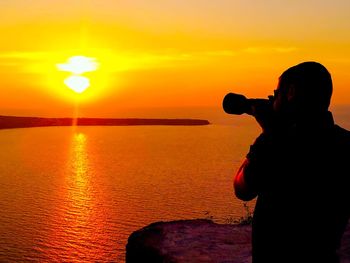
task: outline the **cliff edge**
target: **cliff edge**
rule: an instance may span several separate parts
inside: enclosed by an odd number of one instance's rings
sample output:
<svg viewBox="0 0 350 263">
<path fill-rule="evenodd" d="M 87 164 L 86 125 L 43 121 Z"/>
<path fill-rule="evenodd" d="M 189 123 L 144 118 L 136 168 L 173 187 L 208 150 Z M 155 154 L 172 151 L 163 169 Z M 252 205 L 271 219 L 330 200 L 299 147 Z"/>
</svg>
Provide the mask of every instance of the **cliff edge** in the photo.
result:
<svg viewBox="0 0 350 263">
<path fill-rule="evenodd" d="M 213 263 L 221 262 L 230 263 L 247 263 L 251 262 L 251 226 L 247 225 L 217 224 L 209 220 L 200 219 L 196 220 L 185 220 L 166 222 L 156 222 L 134 232 L 130 235 L 126 249 L 126 263 L 152 262 L 155 263 L 161 262 L 174 263 L 180 263 L 189 262 L 194 263 L 198 262 Z M 350 226 L 349 224 L 343 238 L 341 249 L 339 252 L 341 259 L 341 263 L 350 263 Z"/>
</svg>

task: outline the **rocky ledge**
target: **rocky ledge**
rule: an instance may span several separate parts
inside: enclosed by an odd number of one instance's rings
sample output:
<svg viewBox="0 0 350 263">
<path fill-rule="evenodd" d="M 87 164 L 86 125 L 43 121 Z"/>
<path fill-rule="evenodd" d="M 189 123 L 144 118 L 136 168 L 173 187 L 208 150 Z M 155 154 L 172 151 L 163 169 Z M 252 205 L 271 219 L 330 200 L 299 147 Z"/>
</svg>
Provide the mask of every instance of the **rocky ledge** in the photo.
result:
<svg viewBox="0 0 350 263">
<path fill-rule="evenodd" d="M 157 222 L 136 231 L 130 235 L 126 249 L 126 263 L 152 262 L 154 263 L 161 262 L 173 263 L 194 262 L 205 262 L 246 263 L 251 262 L 251 227 L 247 225 L 217 224 L 209 220 L 200 219 L 196 220 L 186 220 L 166 222 Z M 342 245 L 340 252 L 341 259 L 341 263 L 350 263 L 350 224 L 344 235 Z"/>
</svg>

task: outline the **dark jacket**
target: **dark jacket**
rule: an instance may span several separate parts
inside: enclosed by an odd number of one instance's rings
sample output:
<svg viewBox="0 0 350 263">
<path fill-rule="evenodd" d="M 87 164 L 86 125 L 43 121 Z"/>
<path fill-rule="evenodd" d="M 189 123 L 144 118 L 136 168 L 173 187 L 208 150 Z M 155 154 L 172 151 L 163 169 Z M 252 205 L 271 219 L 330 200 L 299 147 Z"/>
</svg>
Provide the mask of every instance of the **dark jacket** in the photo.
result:
<svg viewBox="0 0 350 263">
<path fill-rule="evenodd" d="M 247 157 L 247 161 L 242 169 L 245 182 L 252 194 L 248 199 L 258 195 L 254 212 L 252 241 L 253 251 L 253 263 L 294 262 L 325 262 L 329 263 L 338 262 L 336 251 L 339 247 L 341 238 L 349 219 L 350 211 L 350 132 L 334 124 L 332 116 L 329 111 L 325 117 L 299 123 L 283 133 L 273 134 L 261 134 L 251 147 Z"/>
</svg>

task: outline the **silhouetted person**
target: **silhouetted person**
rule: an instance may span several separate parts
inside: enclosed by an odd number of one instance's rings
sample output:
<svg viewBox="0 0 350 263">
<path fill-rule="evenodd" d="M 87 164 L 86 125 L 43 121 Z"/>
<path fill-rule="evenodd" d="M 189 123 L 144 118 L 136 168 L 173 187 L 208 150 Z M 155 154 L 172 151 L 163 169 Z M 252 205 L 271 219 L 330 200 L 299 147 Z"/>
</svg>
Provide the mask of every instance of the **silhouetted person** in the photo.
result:
<svg viewBox="0 0 350 263">
<path fill-rule="evenodd" d="M 234 181 L 235 194 L 239 199 L 247 201 L 257 197 L 252 226 L 252 249 L 253 263 L 293 262 L 297 263 L 304 262 L 316 263 L 325 262 L 339 262 L 336 252 L 339 247 L 342 235 L 349 219 L 350 201 L 350 132 L 334 124 L 332 114 L 328 110 L 332 93 L 332 81 L 331 76 L 325 67 L 315 62 L 304 62 L 288 69 L 280 77 L 271 108 L 267 104 L 257 105 L 253 109 L 255 118 L 264 130 L 251 147 L 246 159 L 239 170 Z"/>
</svg>

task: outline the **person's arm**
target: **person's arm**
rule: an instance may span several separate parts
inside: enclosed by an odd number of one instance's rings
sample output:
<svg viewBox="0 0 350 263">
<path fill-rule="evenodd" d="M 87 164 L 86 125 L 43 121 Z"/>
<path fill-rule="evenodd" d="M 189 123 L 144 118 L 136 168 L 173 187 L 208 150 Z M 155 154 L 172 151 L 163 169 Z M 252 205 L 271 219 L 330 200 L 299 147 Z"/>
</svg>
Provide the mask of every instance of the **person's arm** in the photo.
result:
<svg viewBox="0 0 350 263">
<path fill-rule="evenodd" d="M 247 174 L 247 169 L 245 168 L 249 167 L 249 160 L 250 159 L 246 158 L 241 166 L 238 171 L 234 179 L 234 189 L 236 197 L 244 201 L 249 201 L 253 199 L 257 196 L 258 193 L 254 186 L 250 185 L 247 182 L 245 178 L 246 172 Z"/>
<path fill-rule="evenodd" d="M 254 199 L 259 193 L 261 189 L 263 184 L 263 180 L 267 179 L 266 176 L 270 171 L 271 167 L 271 143 L 270 139 L 266 134 L 262 133 L 255 141 L 253 145 L 251 146 L 246 158 L 235 176 L 233 185 L 236 197 L 244 201 L 248 201 Z"/>
<path fill-rule="evenodd" d="M 273 110 L 271 102 L 268 104 L 264 102 L 259 104 L 255 103 L 252 107 L 252 113 L 251 113 L 262 128 L 262 132 L 251 146 L 246 158 L 237 173 L 234 179 L 234 189 L 236 197 L 244 201 L 248 201 L 254 199 L 264 187 L 264 185 L 270 172 L 273 167 L 271 167 L 275 161 L 273 156 L 274 146 L 276 143 L 276 139 L 284 133 L 283 128 L 283 122 L 279 119 L 278 119 Z"/>
</svg>

